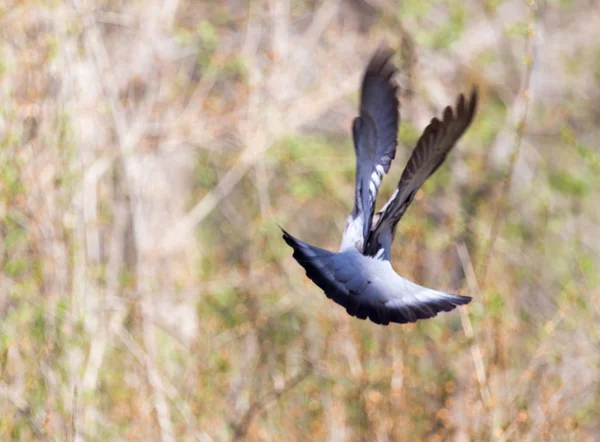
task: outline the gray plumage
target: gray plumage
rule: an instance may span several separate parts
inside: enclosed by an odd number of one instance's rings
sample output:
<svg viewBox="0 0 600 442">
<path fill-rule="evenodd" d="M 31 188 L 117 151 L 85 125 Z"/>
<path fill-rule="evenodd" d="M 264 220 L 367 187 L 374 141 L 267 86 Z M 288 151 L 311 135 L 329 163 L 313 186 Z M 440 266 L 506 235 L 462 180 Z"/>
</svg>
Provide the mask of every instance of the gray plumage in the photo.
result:
<svg viewBox="0 0 600 442">
<path fill-rule="evenodd" d="M 470 297 L 450 294 L 422 287 L 399 276 L 390 265 L 391 247 L 397 224 L 412 201 L 416 192 L 444 161 L 448 153 L 470 124 L 476 111 L 477 94 L 474 89 L 468 101 L 460 94 L 455 112 L 449 106 L 445 109 L 442 120 L 433 119 L 420 138 L 402 174 L 396 191 L 373 220 L 376 199 L 383 175 L 388 172 L 396 151 L 399 119 L 397 88 L 393 80 L 397 68 L 390 62 L 393 52 L 384 47 L 376 52 L 367 66 L 362 85 L 360 113 L 353 123 L 353 138 L 357 162 L 354 206 L 347 221 L 339 252 L 330 252 L 300 241 L 282 229 L 284 241 L 294 250 L 293 256 L 306 271 L 307 276 L 333 300 L 344 307 L 348 313 L 361 319 L 368 318 L 375 323 L 385 325 L 391 322 L 405 323 L 436 316 L 439 311 L 449 311 L 471 301 Z"/>
</svg>

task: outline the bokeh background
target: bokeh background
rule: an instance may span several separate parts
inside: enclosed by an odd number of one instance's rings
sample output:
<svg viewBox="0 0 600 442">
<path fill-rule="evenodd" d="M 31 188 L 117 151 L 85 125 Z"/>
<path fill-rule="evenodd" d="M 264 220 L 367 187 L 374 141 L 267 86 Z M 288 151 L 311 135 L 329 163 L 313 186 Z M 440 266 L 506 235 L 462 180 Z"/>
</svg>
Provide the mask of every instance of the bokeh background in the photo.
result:
<svg viewBox="0 0 600 442">
<path fill-rule="evenodd" d="M 157 1 L 80 0 L 43 2 L 5 0 L 0 6 L 0 440 L 265 441 L 443 441 L 591 441 L 600 439 L 600 136 L 600 4 L 591 0 L 388 1 L 382 0 Z M 369 57 L 384 40 L 395 49 L 401 88 L 401 125 L 397 158 L 383 185 L 380 200 L 388 198 L 422 129 L 463 91 L 478 85 L 481 105 L 474 123 L 436 175 L 426 184 L 400 224 L 391 262 L 399 273 L 423 285 L 474 296 L 470 306 L 416 324 L 382 327 L 350 317 L 307 279 L 281 238 L 277 223 L 307 242 L 336 250 L 352 201 L 355 165 L 349 127 L 357 112 L 359 79 Z"/>
</svg>

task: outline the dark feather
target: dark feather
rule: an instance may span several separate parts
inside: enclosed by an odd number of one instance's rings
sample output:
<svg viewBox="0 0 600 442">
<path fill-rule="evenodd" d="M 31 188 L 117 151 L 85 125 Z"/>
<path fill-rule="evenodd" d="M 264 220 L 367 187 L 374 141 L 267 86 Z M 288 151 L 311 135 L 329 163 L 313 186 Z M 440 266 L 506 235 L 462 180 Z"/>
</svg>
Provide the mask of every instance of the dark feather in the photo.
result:
<svg viewBox="0 0 600 442">
<path fill-rule="evenodd" d="M 456 114 L 449 105 L 444 111 L 442 121 L 436 118 L 432 119 L 421 136 L 402 174 L 396 191 L 393 197 L 386 205 L 375 226 L 368 237 L 364 253 L 373 257 L 383 245 L 378 239 L 385 230 L 393 236 L 397 224 L 412 201 L 417 191 L 430 176 L 440 167 L 455 144 L 471 123 L 475 114 L 478 96 L 474 88 L 467 104 L 463 95 L 458 98 Z"/>
<path fill-rule="evenodd" d="M 365 72 L 362 84 L 360 109 L 360 113 L 353 123 L 353 137 L 356 156 L 356 184 L 355 203 L 353 211 L 353 217 L 362 216 L 364 221 L 363 228 L 363 242 L 365 242 L 369 232 L 377 195 L 383 174 L 387 173 L 396 153 L 399 118 L 399 103 L 397 97 L 397 87 L 393 79 L 398 69 L 390 62 L 393 52 L 388 48 L 382 47 L 374 54 Z M 377 174 L 377 178 L 373 179 L 373 173 Z"/>
</svg>

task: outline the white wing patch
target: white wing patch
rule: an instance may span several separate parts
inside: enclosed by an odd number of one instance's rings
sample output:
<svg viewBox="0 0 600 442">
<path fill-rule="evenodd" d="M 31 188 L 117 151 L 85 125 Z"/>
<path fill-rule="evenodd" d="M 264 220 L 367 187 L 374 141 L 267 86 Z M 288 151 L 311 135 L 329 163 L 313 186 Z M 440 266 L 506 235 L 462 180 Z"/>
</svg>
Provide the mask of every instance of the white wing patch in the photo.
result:
<svg viewBox="0 0 600 442">
<path fill-rule="evenodd" d="M 370 199 L 370 203 L 374 203 L 377 193 L 382 181 L 382 177 L 385 172 L 383 166 L 378 164 L 375 168 L 371 175 L 369 185 Z"/>
<path fill-rule="evenodd" d="M 377 187 L 375 183 L 374 183 L 372 179 L 369 184 L 370 198 L 370 202 L 373 203 L 377 192 Z"/>
<path fill-rule="evenodd" d="M 371 181 L 376 185 L 374 186 L 379 187 L 380 186 L 382 177 L 376 172 L 375 170 L 371 176 Z"/>
<path fill-rule="evenodd" d="M 385 212 L 388 207 L 396 198 L 397 197 L 399 192 L 397 188 L 396 189 L 390 198 L 382 208 L 376 214 L 372 221 L 372 227 L 373 229 L 376 225 L 378 221 L 380 216 Z"/>
</svg>

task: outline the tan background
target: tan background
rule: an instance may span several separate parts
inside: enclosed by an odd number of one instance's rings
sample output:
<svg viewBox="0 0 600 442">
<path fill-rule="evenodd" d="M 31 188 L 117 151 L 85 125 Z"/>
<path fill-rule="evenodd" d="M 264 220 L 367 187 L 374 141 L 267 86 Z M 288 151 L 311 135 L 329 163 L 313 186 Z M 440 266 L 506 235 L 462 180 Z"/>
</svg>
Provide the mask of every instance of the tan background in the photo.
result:
<svg viewBox="0 0 600 442">
<path fill-rule="evenodd" d="M 595 1 L 324 1 L 53 1 L 5 1 L 0 9 L 0 440 L 63 440 L 216 441 L 238 439 L 273 441 L 600 440 L 600 197 L 600 105 L 600 5 Z M 392 259 L 397 272 L 422 284 L 475 297 L 470 306 L 415 325 L 381 327 L 349 317 L 306 278 L 281 238 L 276 222 L 303 240 L 330 249 L 337 248 L 353 195 L 354 161 L 349 128 L 356 113 L 360 76 L 368 58 L 383 40 L 397 50 L 402 109 L 397 158 L 382 189 L 382 200 L 390 195 L 421 129 L 462 91 L 478 84 L 481 100 L 475 122 L 434 178 L 425 185 L 400 225 Z"/>
</svg>

